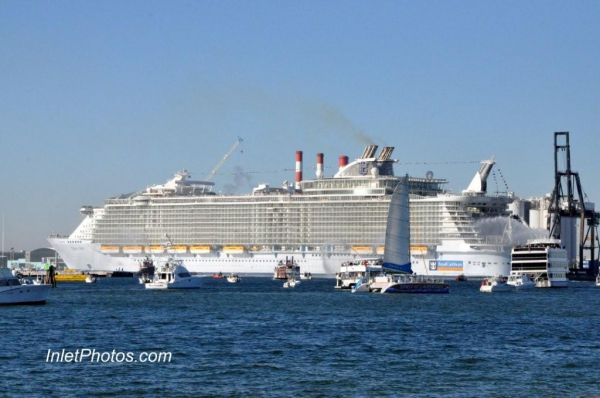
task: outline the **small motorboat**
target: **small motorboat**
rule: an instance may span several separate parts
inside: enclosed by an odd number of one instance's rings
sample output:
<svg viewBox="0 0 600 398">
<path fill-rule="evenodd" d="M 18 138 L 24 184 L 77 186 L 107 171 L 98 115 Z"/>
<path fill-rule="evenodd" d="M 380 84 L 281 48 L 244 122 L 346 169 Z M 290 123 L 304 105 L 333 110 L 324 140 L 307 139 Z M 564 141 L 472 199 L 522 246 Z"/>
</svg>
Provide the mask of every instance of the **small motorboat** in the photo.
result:
<svg viewBox="0 0 600 398">
<path fill-rule="evenodd" d="M 507 278 L 500 276 L 498 277 L 492 277 L 484 278 L 481 283 L 480 288 L 480 292 L 492 293 L 493 292 L 505 292 L 511 290 L 511 286 L 507 284 Z"/>
<path fill-rule="evenodd" d="M 236 274 L 231 274 L 227 276 L 227 282 L 232 283 L 236 283 L 240 282 L 241 278 Z"/>
<path fill-rule="evenodd" d="M 290 278 L 283 284 L 283 288 L 293 288 L 300 284 L 301 283 L 300 280 L 294 279 L 295 278 Z"/>
<path fill-rule="evenodd" d="M 224 277 L 223 273 L 221 272 L 217 273 L 214 273 L 212 276 L 213 279 L 223 279 Z"/>
<path fill-rule="evenodd" d="M 155 271 L 155 267 L 153 262 L 150 258 L 146 257 L 140 266 L 140 271 L 139 269 L 138 277 L 140 284 L 145 284 L 151 282 L 154 278 Z"/>
<path fill-rule="evenodd" d="M 301 280 L 311 280 L 312 278 L 312 274 L 309 272 L 305 272 L 300 275 Z"/>
<path fill-rule="evenodd" d="M 26 282 L 14 276 L 8 268 L 0 268 L 0 305 L 23 304 L 41 304 L 45 303 L 49 295 L 51 284 L 35 284 L 31 281 Z"/>
<path fill-rule="evenodd" d="M 526 274 L 517 274 L 511 272 L 506 283 L 510 286 L 512 286 L 518 289 L 527 289 L 535 287 L 535 282 Z"/>
<path fill-rule="evenodd" d="M 158 267 L 152 281 L 144 285 L 146 289 L 193 289 L 201 287 L 201 278 L 197 276 L 192 276 L 183 265 L 181 260 L 169 260 L 163 265 Z"/>
<path fill-rule="evenodd" d="M 96 283 L 97 280 L 95 276 L 90 274 L 89 274 L 86 276 L 85 283 Z"/>
</svg>

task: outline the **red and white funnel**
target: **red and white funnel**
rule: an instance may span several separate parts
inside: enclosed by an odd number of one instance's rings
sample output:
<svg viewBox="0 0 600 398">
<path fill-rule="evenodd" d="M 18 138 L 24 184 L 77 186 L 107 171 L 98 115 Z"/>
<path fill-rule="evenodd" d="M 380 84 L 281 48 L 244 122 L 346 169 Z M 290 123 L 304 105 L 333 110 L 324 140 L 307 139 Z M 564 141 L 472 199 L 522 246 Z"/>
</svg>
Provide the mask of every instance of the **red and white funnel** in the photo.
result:
<svg viewBox="0 0 600 398">
<path fill-rule="evenodd" d="M 316 178 L 319 179 L 323 178 L 324 174 L 324 154 L 322 153 L 318 153 L 317 155 L 316 174 Z"/>
<path fill-rule="evenodd" d="M 295 165 L 295 189 L 299 190 L 300 188 L 300 183 L 303 179 L 302 174 L 302 168 L 303 152 L 301 151 L 296 151 L 295 160 L 296 160 Z"/>
</svg>

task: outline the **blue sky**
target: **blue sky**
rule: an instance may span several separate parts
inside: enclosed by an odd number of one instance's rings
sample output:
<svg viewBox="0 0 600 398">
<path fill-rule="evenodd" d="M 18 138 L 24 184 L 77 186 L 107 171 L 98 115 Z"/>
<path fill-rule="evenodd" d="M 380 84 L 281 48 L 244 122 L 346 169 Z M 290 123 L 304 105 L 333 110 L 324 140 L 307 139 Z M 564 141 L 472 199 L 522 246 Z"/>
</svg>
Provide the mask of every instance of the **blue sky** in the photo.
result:
<svg viewBox="0 0 600 398">
<path fill-rule="evenodd" d="M 48 233 L 70 233 L 80 221 L 78 210 L 81 204 L 99 205 L 109 196 L 136 190 L 167 179 L 176 171 L 185 167 L 198 179 L 208 173 L 239 135 L 245 141 L 214 179 L 220 189 L 232 189 L 237 170 L 249 177 L 236 182 L 241 193 L 260 182 L 278 183 L 293 179 L 294 150 L 305 151 L 305 176 L 312 176 L 315 153 L 324 151 L 328 176 L 334 171 L 338 154 L 359 155 L 366 141 L 395 146 L 396 173 L 422 175 L 428 170 L 450 181 L 449 188 L 457 191 L 466 187 L 478 165 L 468 162 L 495 156 L 509 189 L 524 197 L 548 193 L 553 187 L 553 131 L 571 131 L 573 168 L 580 172 L 589 199 L 600 202 L 599 172 L 600 80 L 600 2 L 589 1 L 560 2 L 542 1 L 6 1 L 0 2 L 0 140 L 2 153 L 0 209 L 5 217 L 6 247 L 29 249 L 45 245 Z"/>
</svg>

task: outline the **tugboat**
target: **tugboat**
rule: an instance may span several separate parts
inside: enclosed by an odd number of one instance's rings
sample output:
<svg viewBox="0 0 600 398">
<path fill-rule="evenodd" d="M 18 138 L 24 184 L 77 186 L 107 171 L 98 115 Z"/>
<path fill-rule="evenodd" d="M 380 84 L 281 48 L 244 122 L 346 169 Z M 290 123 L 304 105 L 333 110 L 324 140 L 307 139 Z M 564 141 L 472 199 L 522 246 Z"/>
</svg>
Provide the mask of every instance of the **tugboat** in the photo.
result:
<svg viewBox="0 0 600 398">
<path fill-rule="evenodd" d="M 274 270 L 274 274 L 273 279 L 276 280 L 287 280 L 291 278 L 295 280 L 300 280 L 300 267 L 294 260 L 292 256 L 290 260 L 286 257 L 285 261 L 280 261 Z"/>
</svg>

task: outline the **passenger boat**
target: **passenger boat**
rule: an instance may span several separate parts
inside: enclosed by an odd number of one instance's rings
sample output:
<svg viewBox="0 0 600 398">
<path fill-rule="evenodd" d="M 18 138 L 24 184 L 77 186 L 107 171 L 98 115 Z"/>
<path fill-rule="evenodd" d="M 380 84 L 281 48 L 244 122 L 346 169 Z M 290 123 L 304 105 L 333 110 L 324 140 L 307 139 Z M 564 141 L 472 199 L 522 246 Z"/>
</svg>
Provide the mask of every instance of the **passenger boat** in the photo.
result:
<svg viewBox="0 0 600 398">
<path fill-rule="evenodd" d="M 293 256 L 303 271 L 318 275 L 334 275 L 337 270 L 333 263 L 356 260 L 382 254 L 385 250 L 383 240 L 391 195 L 401 178 L 394 171 L 393 147 L 385 147 L 378 153 L 377 145 L 368 145 L 360 157 L 349 163 L 347 155 L 340 158 L 339 167 L 333 176 L 325 176 L 321 167 L 315 179 L 302 179 L 302 151 L 296 153 L 298 170 L 296 184 L 285 183 L 277 187 L 261 184 L 246 194 L 226 195 L 215 192 L 213 181 L 194 181 L 185 169 L 163 184 L 152 185 L 140 191 L 107 199 L 102 206 L 84 206 L 81 210 L 83 217 L 81 224 L 67 237 L 50 236 L 49 242 L 68 266 L 86 272 L 123 270 L 137 273 L 140 262 L 147 254 L 162 262 L 175 252 L 191 272 L 208 274 L 216 272 L 270 274 L 281 259 Z M 501 195 L 488 195 L 486 181 L 495 161 L 484 161 L 466 191 L 451 194 L 442 189 L 447 180 L 434 178 L 431 172 L 422 177 L 408 177 L 411 196 L 411 235 L 414 246 L 412 268 L 415 273 L 450 279 L 461 274 L 471 277 L 510 273 L 510 246 L 498 243 L 503 238 L 480 229 L 479 224 L 483 219 L 507 222 L 511 220 L 507 207 L 515 198 Z M 317 165 L 324 159 L 321 153 Z M 230 229 L 234 226 L 253 226 Z"/>
<path fill-rule="evenodd" d="M 50 292 L 51 285 L 47 284 L 40 284 L 26 283 L 14 276 L 8 268 L 0 268 L 0 305 L 23 304 L 42 304 L 46 302 Z"/>
<path fill-rule="evenodd" d="M 483 279 L 480 286 L 480 292 L 490 293 L 495 292 L 503 292 L 510 291 L 511 287 L 507 283 L 507 277 L 489 277 Z"/>
<path fill-rule="evenodd" d="M 161 266 L 159 266 L 155 273 L 154 277 L 152 281 L 144 285 L 146 289 L 192 289 L 201 287 L 201 278 L 196 276 L 192 276 L 182 264 L 182 262 L 177 260 L 171 260 Z"/>
<path fill-rule="evenodd" d="M 382 273 L 383 260 L 378 257 L 376 258 L 369 258 L 351 261 L 343 262 L 340 266 L 339 272 L 336 273 L 336 283 L 335 288 L 338 289 L 350 290 L 354 288 L 357 282 L 357 280 L 362 279 L 364 283 L 367 283 L 369 279 Z"/>
<path fill-rule="evenodd" d="M 568 281 L 566 277 L 568 269 L 567 251 L 561 247 L 561 241 L 557 239 L 547 239 L 542 239 L 528 240 L 527 244 L 515 246 L 512 250 L 511 259 L 511 273 L 520 274 L 525 274 L 535 282 L 535 286 L 540 288 L 557 287 L 568 287 Z"/>
</svg>

